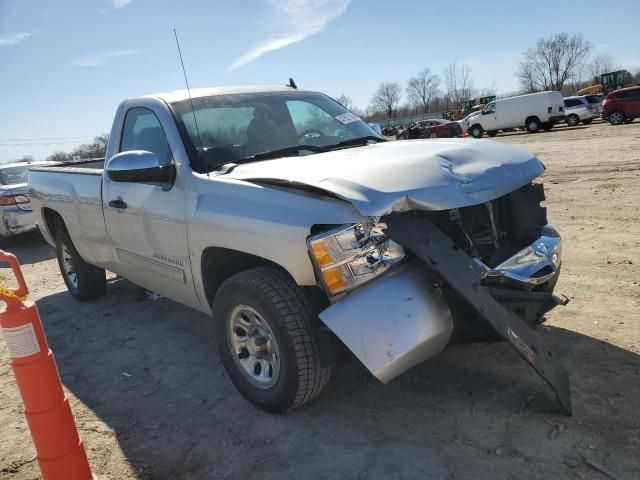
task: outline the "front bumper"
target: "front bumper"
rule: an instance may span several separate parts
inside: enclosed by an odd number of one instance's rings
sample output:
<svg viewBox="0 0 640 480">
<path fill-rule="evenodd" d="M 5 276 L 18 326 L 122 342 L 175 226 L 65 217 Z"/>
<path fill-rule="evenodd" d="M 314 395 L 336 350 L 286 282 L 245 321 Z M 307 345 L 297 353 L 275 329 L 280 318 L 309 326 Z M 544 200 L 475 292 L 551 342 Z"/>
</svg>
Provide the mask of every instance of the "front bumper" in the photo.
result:
<svg viewBox="0 0 640 480">
<path fill-rule="evenodd" d="M 24 233 L 37 229 L 35 215 L 32 211 L 13 209 L 12 210 L 3 212 L 0 224 L 0 236 L 7 237 Z"/>
<path fill-rule="evenodd" d="M 379 381 L 386 383 L 415 365 L 441 352 L 450 340 L 454 325 L 452 310 L 445 300 L 442 292 L 427 275 L 423 265 L 418 259 L 413 258 L 380 278 L 353 291 L 320 313 L 320 318 L 340 339 Z M 490 292 L 507 310 L 521 312 L 527 324 L 536 323 L 540 316 L 549 309 L 553 299 L 551 293 L 559 272 L 561 239 L 557 231 L 552 226 L 546 225 L 540 238 L 492 270 L 481 262 L 475 261 Z M 551 286 L 543 291 L 530 291 L 546 285 Z"/>
</svg>

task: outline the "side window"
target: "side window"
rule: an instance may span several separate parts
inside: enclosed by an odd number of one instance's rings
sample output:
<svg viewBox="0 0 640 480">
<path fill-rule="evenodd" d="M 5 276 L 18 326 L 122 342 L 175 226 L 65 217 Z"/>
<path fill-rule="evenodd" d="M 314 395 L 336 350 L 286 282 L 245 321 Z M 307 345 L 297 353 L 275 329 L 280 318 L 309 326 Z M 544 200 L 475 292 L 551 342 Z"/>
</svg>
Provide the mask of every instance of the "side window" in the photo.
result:
<svg viewBox="0 0 640 480">
<path fill-rule="evenodd" d="M 495 113 L 496 107 L 496 106 L 495 102 L 491 102 L 493 103 L 489 103 L 485 108 L 484 107 L 483 114 L 490 114 Z"/>
<path fill-rule="evenodd" d="M 161 165 L 168 165 L 171 163 L 172 155 L 166 136 L 158 119 L 152 111 L 146 108 L 136 107 L 127 111 L 123 128 L 120 146 L 120 152 L 135 150 L 146 150 L 155 153 Z"/>
</svg>

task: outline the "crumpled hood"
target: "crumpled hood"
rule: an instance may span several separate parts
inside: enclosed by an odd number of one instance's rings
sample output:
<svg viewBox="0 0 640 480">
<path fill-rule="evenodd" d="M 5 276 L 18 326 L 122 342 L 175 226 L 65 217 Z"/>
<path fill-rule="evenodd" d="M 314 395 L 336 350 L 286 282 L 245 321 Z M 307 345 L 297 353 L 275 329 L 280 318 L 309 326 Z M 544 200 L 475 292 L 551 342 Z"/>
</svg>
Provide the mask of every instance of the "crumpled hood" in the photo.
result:
<svg viewBox="0 0 640 480">
<path fill-rule="evenodd" d="M 528 183 L 542 174 L 545 168 L 536 157 L 527 151 L 487 140 L 450 139 L 444 140 L 423 140 L 393 141 L 298 157 L 290 157 L 239 165 L 224 177 L 254 182 L 299 185 L 306 185 L 329 192 L 353 204 L 363 216 L 380 216 L 393 212 L 413 210 L 440 210 L 463 207 L 482 203 L 504 195 Z"/>
</svg>

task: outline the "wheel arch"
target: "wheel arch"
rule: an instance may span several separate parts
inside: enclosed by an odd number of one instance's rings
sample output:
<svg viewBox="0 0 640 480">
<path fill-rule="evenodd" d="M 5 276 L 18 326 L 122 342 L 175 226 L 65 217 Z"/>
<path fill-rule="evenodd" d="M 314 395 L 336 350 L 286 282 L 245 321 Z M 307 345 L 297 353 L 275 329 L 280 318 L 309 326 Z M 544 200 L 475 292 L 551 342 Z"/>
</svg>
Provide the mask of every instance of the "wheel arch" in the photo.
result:
<svg viewBox="0 0 640 480">
<path fill-rule="evenodd" d="M 58 231 L 65 231 L 68 235 L 68 231 L 65 223 L 60 213 L 48 207 L 44 207 L 42 210 L 42 216 L 44 220 L 47 232 L 54 242 Z"/>
<path fill-rule="evenodd" d="M 226 280 L 237 273 L 257 267 L 269 267 L 284 273 L 295 281 L 292 275 L 284 268 L 280 265 L 266 258 L 240 251 L 221 247 L 208 247 L 202 252 L 201 259 L 201 270 L 203 286 L 206 299 L 208 305 L 212 305 L 220 285 Z"/>
</svg>

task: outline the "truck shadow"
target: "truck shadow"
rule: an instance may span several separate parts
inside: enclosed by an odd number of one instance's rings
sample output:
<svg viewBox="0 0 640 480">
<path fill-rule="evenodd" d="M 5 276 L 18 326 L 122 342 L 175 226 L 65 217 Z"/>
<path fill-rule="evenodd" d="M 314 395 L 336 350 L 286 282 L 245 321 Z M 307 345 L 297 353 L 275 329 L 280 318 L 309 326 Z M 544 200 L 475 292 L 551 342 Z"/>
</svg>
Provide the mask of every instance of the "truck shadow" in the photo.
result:
<svg viewBox="0 0 640 480">
<path fill-rule="evenodd" d="M 33 264 L 55 258 L 55 250 L 48 244 L 45 241 L 39 232 L 35 231 L 20 235 L 10 239 L 2 249 L 10 253 L 15 254 L 22 265 L 29 264 Z"/>
<path fill-rule="evenodd" d="M 337 369 L 330 384 L 318 399 L 301 410 L 287 415 L 271 415 L 256 409 L 239 395 L 224 372 L 213 343 L 210 317 L 165 299 L 146 300 L 142 290 L 123 280 L 110 283 L 107 294 L 95 302 L 77 303 L 65 292 L 45 297 L 37 302 L 64 384 L 70 393 L 95 413 L 99 421 L 84 413 L 78 425 L 91 459 L 98 455 L 91 446 L 105 443 L 105 436 L 113 436 L 141 479 L 263 478 L 451 478 L 558 478 L 572 473 L 565 460 L 587 455 L 616 465 L 620 478 L 638 478 L 639 471 L 628 466 L 636 445 L 619 439 L 639 437 L 640 356 L 587 336 L 557 328 L 551 329 L 564 347 L 565 362 L 572 376 L 575 417 L 563 417 L 548 387 L 505 343 L 456 345 L 385 386 L 378 382 L 355 360 Z"/>
</svg>

